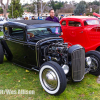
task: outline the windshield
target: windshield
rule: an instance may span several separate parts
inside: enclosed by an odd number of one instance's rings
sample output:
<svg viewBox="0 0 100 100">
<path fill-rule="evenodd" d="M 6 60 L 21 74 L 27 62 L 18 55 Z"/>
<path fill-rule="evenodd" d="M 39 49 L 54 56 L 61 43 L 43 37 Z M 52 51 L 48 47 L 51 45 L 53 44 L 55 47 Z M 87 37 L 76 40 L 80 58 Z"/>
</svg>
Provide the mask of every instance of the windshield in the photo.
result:
<svg viewBox="0 0 100 100">
<path fill-rule="evenodd" d="M 89 25 L 95 25 L 99 24 L 99 21 L 97 20 L 87 20 L 84 22 L 84 26 Z"/>
<path fill-rule="evenodd" d="M 38 36 L 48 35 L 52 34 L 50 35 L 55 34 L 56 34 L 60 35 L 61 29 L 60 27 L 48 27 L 44 28 L 40 28 L 28 29 L 27 32 L 28 39 L 32 38 L 33 37 Z"/>
</svg>

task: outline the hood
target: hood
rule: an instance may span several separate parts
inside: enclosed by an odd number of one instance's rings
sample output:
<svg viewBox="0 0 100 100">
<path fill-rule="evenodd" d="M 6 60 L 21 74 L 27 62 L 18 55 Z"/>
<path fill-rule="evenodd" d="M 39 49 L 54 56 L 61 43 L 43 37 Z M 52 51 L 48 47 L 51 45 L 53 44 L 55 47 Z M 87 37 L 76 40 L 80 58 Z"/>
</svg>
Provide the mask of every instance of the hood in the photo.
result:
<svg viewBox="0 0 100 100">
<path fill-rule="evenodd" d="M 100 14 L 94 12 L 93 15 L 97 17 L 100 17 Z"/>
<path fill-rule="evenodd" d="M 100 31 L 100 25 L 89 25 L 85 27 L 86 30 L 93 31 Z"/>
<path fill-rule="evenodd" d="M 54 43 L 59 42 L 63 42 L 63 39 L 60 37 L 51 37 L 43 39 L 42 39 L 38 41 L 37 41 L 36 45 L 41 45 L 47 43 Z"/>
<path fill-rule="evenodd" d="M 99 26 L 95 26 L 91 28 L 91 31 L 98 32 L 100 32 L 100 26 L 98 25 Z"/>
</svg>

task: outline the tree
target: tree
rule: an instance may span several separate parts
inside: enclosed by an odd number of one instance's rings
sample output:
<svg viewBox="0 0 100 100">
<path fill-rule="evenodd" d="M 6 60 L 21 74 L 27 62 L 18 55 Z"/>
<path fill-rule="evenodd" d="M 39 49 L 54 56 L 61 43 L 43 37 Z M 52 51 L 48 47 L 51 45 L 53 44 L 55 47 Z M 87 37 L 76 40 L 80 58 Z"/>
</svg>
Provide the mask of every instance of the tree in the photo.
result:
<svg viewBox="0 0 100 100">
<path fill-rule="evenodd" d="M 99 5 L 99 1 L 96 0 L 91 3 L 94 5 L 100 6 Z"/>
<path fill-rule="evenodd" d="M 74 14 L 77 15 L 79 15 L 85 13 L 85 9 L 86 5 L 84 1 L 82 1 L 78 4 L 77 5 L 75 11 L 74 9 Z"/>
<path fill-rule="evenodd" d="M 38 13 L 38 17 L 39 15 L 41 4 L 41 0 L 34 0 L 32 4 L 28 5 L 30 4 L 27 4 L 27 8 L 26 6 L 28 12 L 34 13 L 37 12 Z M 35 11 L 36 10 L 38 11 Z"/>
<path fill-rule="evenodd" d="M 46 2 L 41 1 L 43 2 L 40 1 L 42 0 L 34 0 L 32 4 L 29 4 L 23 5 L 23 8 L 27 11 L 33 13 L 37 12 L 38 13 L 38 17 L 39 16 L 40 11 L 42 16 L 43 12 L 47 11 L 45 12 L 47 12 L 49 7 L 48 4 L 50 1 Z M 42 2 L 42 6 L 41 5 Z M 41 9 L 42 8 L 42 11 Z"/>
<path fill-rule="evenodd" d="M 1 5 L 3 10 L 4 17 L 6 18 L 6 15 L 8 7 L 9 0 L 7 0 L 7 3 L 5 4 L 4 5 L 3 0 L 0 0 Z"/>
<path fill-rule="evenodd" d="M 35 5 L 34 7 L 32 3 L 31 5 L 30 5 L 26 8 L 27 10 L 27 12 L 35 13 Z"/>
<path fill-rule="evenodd" d="M 56 11 L 58 9 L 59 10 L 62 6 L 63 8 L 63 4 L 65 3 L 56 1 L 51 0 L 50 4 L 48 5 L 51 7 Z"/>
<path fill-rule="evenodd" d="M 0 8 L 0 14 L 4 13 L 3 12 L 3 10 L 1 6 Z"/>
<path fill-rule="evenodd" d="M 9 18 L 15 18 L 22 17 L 24 11 L 23 10 L 20 3 L 20 0 L 12 0 L 10 4 L 9 11 Z"/>
</svg>

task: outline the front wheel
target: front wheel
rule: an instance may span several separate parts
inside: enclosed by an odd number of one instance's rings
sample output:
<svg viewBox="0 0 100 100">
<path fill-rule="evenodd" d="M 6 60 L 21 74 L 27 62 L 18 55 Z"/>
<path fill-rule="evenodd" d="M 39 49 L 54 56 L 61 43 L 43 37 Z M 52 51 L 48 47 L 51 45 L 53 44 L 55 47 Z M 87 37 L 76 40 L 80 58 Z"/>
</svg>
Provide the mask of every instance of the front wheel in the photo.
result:
<svg viewBox="0 0 100 100">
<path fill-rule="evenodd" d="M 42 65 L 39 72 L 39 76 L 40 82 L 45 91 L 50 94 L 55 95 L 59 95 L 60 94 L 65 90 L 67 82 L 66 79 L 66 77 L 63 70 L 60 65 L 53 61 L 49 61 L 47 62 L 46 62 L 43 64 Z"/>
<path fill-rule="evenodd" d="M 90 51 L 86 53 L 86 57 L 90 57 L 91 59 L 91 67 L 90 74 L 96 75 L 96 76 L 100 75 L 100 53 L 97 51 Z"/>
</svg>

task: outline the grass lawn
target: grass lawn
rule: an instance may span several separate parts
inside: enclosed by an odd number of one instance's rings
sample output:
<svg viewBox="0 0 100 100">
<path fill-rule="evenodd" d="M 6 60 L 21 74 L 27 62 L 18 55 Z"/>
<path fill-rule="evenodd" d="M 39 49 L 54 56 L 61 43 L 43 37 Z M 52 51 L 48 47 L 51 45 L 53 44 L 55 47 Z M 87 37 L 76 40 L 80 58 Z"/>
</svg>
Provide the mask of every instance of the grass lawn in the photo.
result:
<svg viewBox="0 0 100 100">
<path fill-rule="evenodd" d="M 3 32 L 0 32 L 0 36 L 4 35 L 3 34 Z"/>
<path fill-rule="evenodd" d="M 85 77 L 82 81 L 77 83 L 70 82 L 69 81 L 65 90 L 61 95 L 57 96 L 50 95 L 44 91 L 40 83 L 39 78 L 38 72 L 34 71 L 28 71 L 25 69 L 15 65 L 12 63 L 7 61 L 5 57 L 3 64 L 0 64 L 0 90 L 3 89 L 1 90 L 9 89 L 18 91 L 18 89 L 34 90 L 35 92 L 35 94 L 9 94 L 11 95 L 5 94 L 0 94 L 0 100 L 48 100 L 46 99 L 51 100 L 100 100 L 100 84 L 97 83 L 97 77 L 89 74 L 85 75 Z"/>
</svg>

